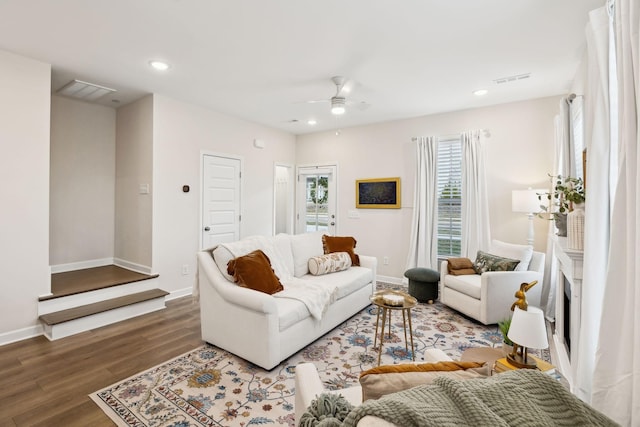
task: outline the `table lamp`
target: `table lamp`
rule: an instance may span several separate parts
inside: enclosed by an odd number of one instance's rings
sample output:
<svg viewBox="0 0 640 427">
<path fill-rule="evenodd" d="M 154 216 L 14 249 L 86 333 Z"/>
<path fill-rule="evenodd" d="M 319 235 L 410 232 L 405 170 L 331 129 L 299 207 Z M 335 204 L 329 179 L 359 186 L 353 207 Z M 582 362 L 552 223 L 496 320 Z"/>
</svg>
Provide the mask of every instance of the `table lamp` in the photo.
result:
<svg viewBox="0 0 640 427">
<path fill-rule="evenodd" d="M 533 358 L 528 357 L 527 352 L 528 348 L 542 349 L 547 347 L 548 343 L 544 315 L 541 309 L 536 307 L 530 307 L 525 311 L 516 306 L 514 310 L 509 331 L 507 335 L 510 340 L 514 343 L 513 350 L 507 357 L 509 363 L 519 368 L 529 368 L 534 369 L 538 366 Z"/>
<path fill-rule="evenodd" d="M 534 233 L 533 218 L 534 214 L 540 212 L 540 201 L 538 198 L 538 193 L 543 193 L 547 190 L 533 189 L 530 188 L 526 190 L 512 190 L 512 211 L 517 212 L 526 213 L 529 220 L 529 225 L 527 239 L 527 244 L 532 245 L 534 244 Z"/>
</svg>

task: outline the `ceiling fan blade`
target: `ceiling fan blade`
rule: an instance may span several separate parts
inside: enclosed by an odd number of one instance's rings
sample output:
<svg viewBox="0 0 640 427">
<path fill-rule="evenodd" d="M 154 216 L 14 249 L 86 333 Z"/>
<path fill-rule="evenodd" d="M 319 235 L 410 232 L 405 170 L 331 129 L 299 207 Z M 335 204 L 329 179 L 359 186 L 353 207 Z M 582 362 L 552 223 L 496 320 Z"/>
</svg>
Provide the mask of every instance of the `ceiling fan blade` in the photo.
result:
<svg viewBox="0 0 640 427">
<path fill-rule="evenodd" d="M 364 111 L 368 109 L 373 105 L 365 101 L 347 101 L 347 105 L 351 107 L 353 107 L 361 111 Z"/>
<path fill-rule="evenodd" d="M 340 97 L 346 97 L 353 89 L 355 85 L 355 81 L 351 79 L 348 79 L 342 76 L 333 76 L 332 80 L 336 86 L 337 90 L 335 96 Z"/>
</svg>

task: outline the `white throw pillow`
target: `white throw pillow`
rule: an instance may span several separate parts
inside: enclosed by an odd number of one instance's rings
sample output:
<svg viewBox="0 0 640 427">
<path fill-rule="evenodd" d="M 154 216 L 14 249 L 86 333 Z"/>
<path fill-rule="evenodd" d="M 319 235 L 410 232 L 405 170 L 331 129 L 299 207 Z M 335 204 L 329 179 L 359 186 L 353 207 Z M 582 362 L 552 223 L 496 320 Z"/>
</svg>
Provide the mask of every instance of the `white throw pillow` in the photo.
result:
<svg viewBox="0 0 640 427">
<path fill-rule="evenodd" d="M 533 247 L 529 245 L 521 245 L 508 243 L 493 239 L 491 244 L 491 248 L 488 252 L 494 255 L 506 258 L 516 259 L 520 260 L 519 264 L 516 266 L 515 271 L 527 271 L 533 254 Z"/>
<path fill-rule="evenodd" d="M 300 278 L 309 272 L 308 267 L 308 262 L 310 258 L 323 255 L 324 253 L 322 242 L 322 235 L 325 233 L 321 231 L 319 232 L 299 234 L 291 236 L 291 248 L 293 253 L 294 267 L 294 276 Z"/>
<path fill-rule="evenodd" d="M 308 262 L 309 273 L 316 276 L 346 270 L 352 266 L 350 255 L 346 252 L 335 252 L 333 253 L 327 254 L 310 258 Z"/>
</svg>

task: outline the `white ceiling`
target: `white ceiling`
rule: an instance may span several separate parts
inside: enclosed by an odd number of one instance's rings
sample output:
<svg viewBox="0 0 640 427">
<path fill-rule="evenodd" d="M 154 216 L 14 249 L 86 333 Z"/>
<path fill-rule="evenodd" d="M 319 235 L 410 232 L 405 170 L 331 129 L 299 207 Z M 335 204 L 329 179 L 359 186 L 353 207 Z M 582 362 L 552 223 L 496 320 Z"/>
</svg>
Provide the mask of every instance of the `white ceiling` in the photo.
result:
<svg viewBox="0 0 640 427">
<path fill-rule="evenodd" d="M 52 88 L 54 92 L 74 78 L 118 89 L 100 101 L 104 105 L 121 106 L 148 93 L 161 94 L 296 134 L 326 130 L 567 93 L 585 48 L 584 30 L 589 11 L 603 5 L 605 0 L 163 0 L 0 0 L 0 49 L 53 64 Z M 331 116 L 328 103 L 309 104 L 304 101 L 330 98 L 336 92 L 330 77 L 341 74 L 358 82 L 349 98 L 373 105 L 364 111 L 351 107 L 343 117 Z M 151 59 L 163 59 L 173 66 L 162 74 L 147 66 Z M 531 78 L 496 85 L 494 79 L 531 72 Z M 478 98 L 471 92 L 484 87 L 490 93 Z M 319 121 L 314 127 L 305 123 L 310 117 Z"/>
</svg>

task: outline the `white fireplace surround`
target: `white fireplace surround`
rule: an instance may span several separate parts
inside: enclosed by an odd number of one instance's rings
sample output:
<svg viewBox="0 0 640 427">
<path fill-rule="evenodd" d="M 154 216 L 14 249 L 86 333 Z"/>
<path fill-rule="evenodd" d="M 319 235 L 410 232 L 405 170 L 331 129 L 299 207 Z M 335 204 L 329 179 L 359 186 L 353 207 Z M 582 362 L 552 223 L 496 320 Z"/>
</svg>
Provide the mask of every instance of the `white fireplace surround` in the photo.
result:
<svg viewBox="0 0 640 427">
<path fill-rule="evenodd" d="M 554 252 L 557 259 L 556 290 L 555 329 L 553 337 L 556 360 L 560 371 L 567 380 L 573 393 L 575 385 L 577 358 L 575 353 L 578 348 L 578 342 L 580 334 L 580 323 L 582 294 L 583 250 L 567 249 L 567 238 L 556 236 L 554 240 Z M 565 278 L 570 291 L 569 334 L 568 338 L 565 332 Z M 570 343 L 569 349 L 566 337 Z"/>
</svg>

